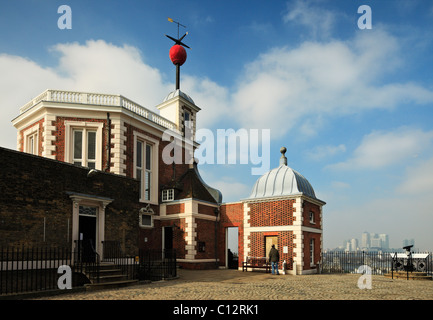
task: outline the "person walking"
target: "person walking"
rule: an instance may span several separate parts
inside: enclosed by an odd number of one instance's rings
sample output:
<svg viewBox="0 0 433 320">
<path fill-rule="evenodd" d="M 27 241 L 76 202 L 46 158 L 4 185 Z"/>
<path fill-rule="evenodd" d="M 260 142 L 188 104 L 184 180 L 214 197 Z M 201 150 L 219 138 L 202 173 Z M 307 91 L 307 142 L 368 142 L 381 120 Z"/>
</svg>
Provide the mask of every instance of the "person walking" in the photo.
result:
<svg viewBox="0 0 433 320">
<path fill-rule="evenodd" d="M 279 275 L 278 265 L 279 259 L 279 253 L 274 244 L 273 244 L 270 250 L 269 255 L 269 262 L 271 262 L 272 274 L 276 274 Z"/>
</svg>

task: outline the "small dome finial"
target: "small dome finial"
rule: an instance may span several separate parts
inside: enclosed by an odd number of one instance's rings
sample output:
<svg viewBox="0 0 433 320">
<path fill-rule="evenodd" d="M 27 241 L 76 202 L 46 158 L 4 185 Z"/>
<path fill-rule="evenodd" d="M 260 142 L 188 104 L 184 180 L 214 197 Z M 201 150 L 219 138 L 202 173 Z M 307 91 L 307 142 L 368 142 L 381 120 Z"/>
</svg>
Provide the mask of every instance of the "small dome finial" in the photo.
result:
<svg viewBox="0 0 433 320">
<path fill-rule="evenodd" d="M 281 147 L 280 150 L 280 151 L 282 155 L 280 159 L 280 166 L 282 165 L 286 165 L 287 167 L 287 157 L 286 159 L 285 154 L 287 150 L 285 147 Z"/>
</svg>

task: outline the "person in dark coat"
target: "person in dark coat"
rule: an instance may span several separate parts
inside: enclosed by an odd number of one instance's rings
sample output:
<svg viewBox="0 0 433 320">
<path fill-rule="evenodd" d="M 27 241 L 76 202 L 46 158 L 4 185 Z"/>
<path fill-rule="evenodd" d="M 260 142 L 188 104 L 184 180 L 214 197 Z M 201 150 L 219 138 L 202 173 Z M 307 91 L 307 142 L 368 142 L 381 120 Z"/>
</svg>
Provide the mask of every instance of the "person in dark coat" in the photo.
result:
<svg viewBox="0 0 433 320">
<path fill-rule="evenodd" d="M 272 272 L 272 274 L 276 274 L 279 275 L 278 265 L 279 259 L 279 253 L 277 249 L 276 250 L 275 245 L 272 245 L 271 249 L 269 253 L 269 262 L 271 262 Z"/>
</svg>

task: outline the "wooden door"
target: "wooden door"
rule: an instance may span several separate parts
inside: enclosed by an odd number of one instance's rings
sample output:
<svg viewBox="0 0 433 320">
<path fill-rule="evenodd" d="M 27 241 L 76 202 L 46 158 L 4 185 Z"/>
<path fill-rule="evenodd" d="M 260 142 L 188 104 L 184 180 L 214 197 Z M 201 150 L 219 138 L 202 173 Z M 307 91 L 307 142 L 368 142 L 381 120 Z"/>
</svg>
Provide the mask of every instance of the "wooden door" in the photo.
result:
<svg viewBox="0 0 433 320">
<path fill-rule="evenodd" d="M 272 245 L 275 245 L 275 248 L 278 249 L 278 236 L 266 236 L 265 239 L 265 252 L 267 260 L 269 257 L 269 252 L 271 249 Z"/>
</svg>

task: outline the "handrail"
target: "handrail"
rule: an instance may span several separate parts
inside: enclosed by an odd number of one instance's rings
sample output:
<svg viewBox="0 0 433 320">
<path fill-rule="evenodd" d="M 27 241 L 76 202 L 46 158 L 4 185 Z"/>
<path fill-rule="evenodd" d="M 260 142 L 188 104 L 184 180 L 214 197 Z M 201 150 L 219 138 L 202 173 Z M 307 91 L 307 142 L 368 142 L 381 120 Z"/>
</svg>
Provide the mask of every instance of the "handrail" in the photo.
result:
<svg viewBox="0 0 433 320">
<path fill-rule="evenodd" d="M 93 273 L 97 282 L 99 283 L 100 277 L 100 256 L 93 245 L 93 241 L 90 241 L 90 246 L 91 252 L 85 252 L 82 240 L 74 240 L 75 244 L 75 250 L 73 251 L 74 259 L 74 264 L 77 270 L 81 272 L 85 272 L 84 271 Z"/>
<path fill-rule="evenodd" d="M 65 103 L 70 103 L 107 106 L 121 107 L 151 121 L 161 126 L 175 131 L 177 128 L 176 124 L 125 97 L 121 95 L 109 94 L 91 93 L 48 89 L 30 101 L 20 108 L 20 115 L 28 111 L 42 101 Z"/>
<path fill-rule="evenodd" d="M 137 262 L 134 256 L 128 255 L 123 251 L 121 246 L 120 241 L 115 241 L 107 240 L 105 241 L 101 241 L 103 246 L 103 250 L 102 259 L 103 262 L 110 262 L 112 263 L 122 270 L 123 273 L 130 279 L 136 278 L 136 272 Z"/>
</svg>

